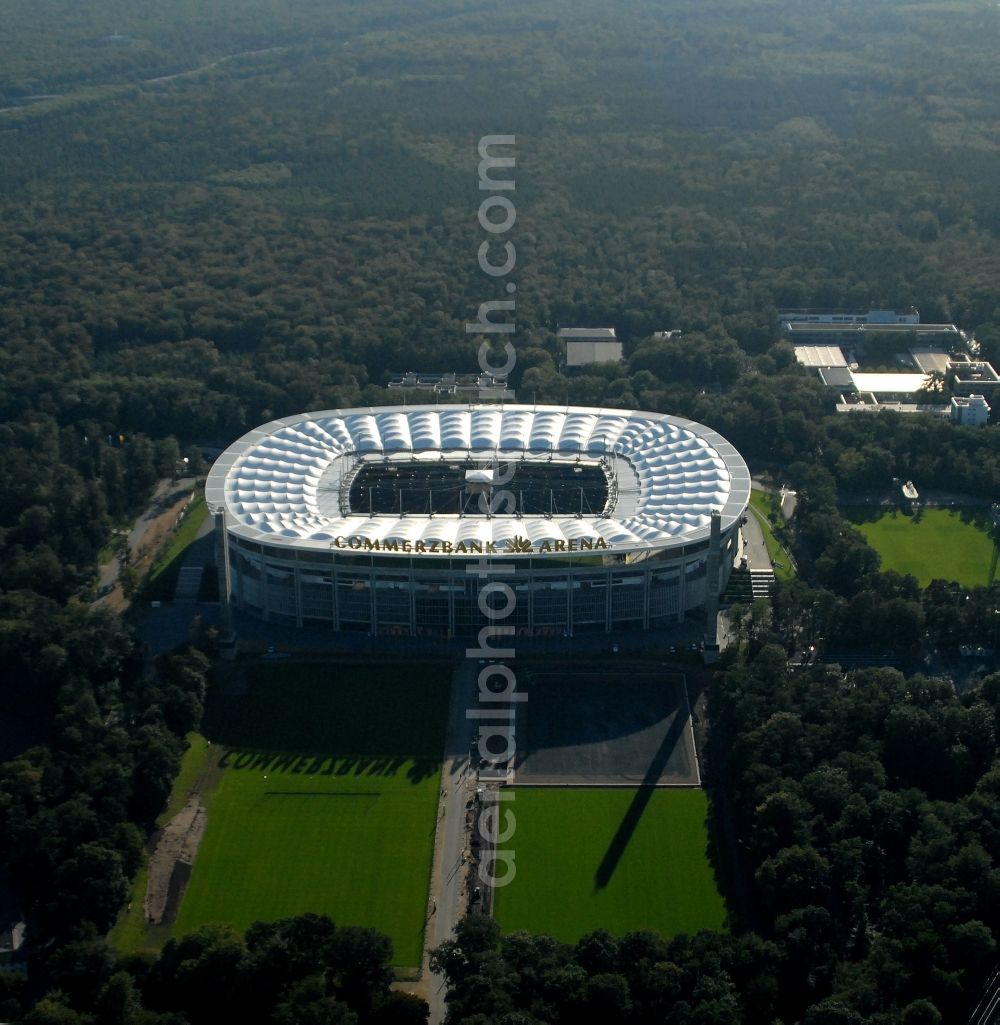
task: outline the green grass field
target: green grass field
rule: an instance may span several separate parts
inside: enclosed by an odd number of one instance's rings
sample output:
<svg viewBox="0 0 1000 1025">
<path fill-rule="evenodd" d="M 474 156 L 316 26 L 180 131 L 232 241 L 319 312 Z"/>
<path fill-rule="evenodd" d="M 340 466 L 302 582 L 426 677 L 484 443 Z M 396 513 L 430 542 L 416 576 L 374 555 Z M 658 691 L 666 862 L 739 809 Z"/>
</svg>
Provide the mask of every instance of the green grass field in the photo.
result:
<svg viewBox="0 0 1000 1025">
<path fill-rule="evenodd" d="M 704 929 L 722 930 L 725 922 L 725 908 L 707 858 L 707 796 L 702 789 L 661 789 L 641 791 L 629 788 L 517 788 L 511 807 L 516 815 L 516 831 L 505 847 L 514 851 L 516 870 L 515 880 L 495 892 L 495 916 L 505 931 L 524 930 L 547 933 L 570 943 L 600 927 L 616 934 L 648 928 L 667 936 Z"/>
<path fill-rule="evenodd" d="M 925 508 L 918 519 L 896 510 L 874 515 L 868 510 L 844 510 L 845 516 L 857 525 L 870 545 L 881 554 L 881 570 L 891 570 L 916 577 L 922 587 L 926 587 L 935 579 L 954 581 L 966 587 L 985 586 L 990 583 L 993 544 L 985 529 L 988 522 L 981 513 L 977 516 L 968 511 L 955 510 L 939 508 Z"/>
<path fill-rule="evenodd" d="M 207 799 L 208 825 L 174 929 L 177 935 L 218 920 L 242 930 L 251 923 L 309 911 L 328 914 L 338 923 L 372 926 L 391 936 L 397 966 L 417 966 L 420 961 L 430 873 L 450 675 L 447 667 L 416 664 L 382 667 L 354 667 L 286 663 L 261 665 L 250 671 L 247 692 L 213 702 L 204 732 L 224 752 L 219 786 Z"/>
</svg>

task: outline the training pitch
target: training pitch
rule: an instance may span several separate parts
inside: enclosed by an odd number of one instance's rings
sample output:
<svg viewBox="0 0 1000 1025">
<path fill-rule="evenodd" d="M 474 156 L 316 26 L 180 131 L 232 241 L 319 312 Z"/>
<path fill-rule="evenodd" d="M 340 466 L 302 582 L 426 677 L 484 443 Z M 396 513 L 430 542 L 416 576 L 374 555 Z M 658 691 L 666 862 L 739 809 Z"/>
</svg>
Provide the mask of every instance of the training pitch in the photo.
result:
<svg viewBox="0 0 1000 1025">
<path fill-rule="evenodd" d="M 725 928 L 725 911 L 707 856 L 707 798 L 703 789 L 643 788 L 514 788 L 514 800 L 504 806 L 514 811 L 517 827 L 504 848 L 513 851 L 516 873 L 511 883 L 494 891 L 494 914 L 504 931 L 526 930 L 573 942 L 591 931 L 603 928 L 614 934 L 646 929 L 666 936 Z"/>
<path fill-rule="evenodd" d="M 519 686 L 527 692 L 527 699 L 519 705 L 516 733 L 517 753 L 514 764 L 518 785 L 586 784 L 599 785 L 698 785 L 700 780 L 693 740 L 684 676 L 647 663 L 587 662 L 562 666 L 558 664 L 530 665 L 518 672 Z"/>
<path fill-rule="evenodd" d="M 924 588 L 935 579 L 954 581 L 966 587 L 988 586 L 995 571 L 992 541 L 986 532 L 988 521 L 984 510 L 956 510 L 940 508 L 924 508 L 918 516 L 907 515 L 897 510 L 873 515 L 869 510 L 847 509 L 844 514 L 861 530 L 869 544 L 881 555 L 881 569 L 914 576 Z"/>
<path fill-rule="evenodd" d="M 432 855 L 450 677 L 448 666 L 413 663 L 399 666 L 339 666 L 285 663 L 259 666 L 246 672 L 243 683 L 226 688 L 211 701 L 204 732 L 220 748 L 222 773 L 215 792 L 206 796 L 208 824 L 174 927 L 177 936 L 209 922 L 227 922 L 241 931 L 256 920 L 270 920 L 309 911 L 328 914 L 339 924 L 372 926 L 393 939 L 395 965 L 415 966 L 420 964 Z"/>
</svg>

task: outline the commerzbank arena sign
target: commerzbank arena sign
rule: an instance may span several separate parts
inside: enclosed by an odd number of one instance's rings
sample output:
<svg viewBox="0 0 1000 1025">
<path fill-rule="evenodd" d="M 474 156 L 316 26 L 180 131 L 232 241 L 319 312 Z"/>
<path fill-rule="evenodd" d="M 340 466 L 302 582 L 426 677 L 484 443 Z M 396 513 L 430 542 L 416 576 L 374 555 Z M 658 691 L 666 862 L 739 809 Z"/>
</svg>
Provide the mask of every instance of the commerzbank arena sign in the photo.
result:
<svg viewBox="0 0 1000 1025">
<path fill-rule="evenodd" d="M 496 542 L 475 540 L 451 542 L 444 540 L 426 540 L 372 539 L 355 535 L 338 535 L 330 542 L 333 548 L 344 550 L 426 555 L 492 555 L 505 556 L 515 554 L 549 554 L 608 550 L 611 546 L 601 537 L 596 537 L 534 542 L 519 536 L 511 537 L 503 549 L 498 549 Z"/>
</svg>

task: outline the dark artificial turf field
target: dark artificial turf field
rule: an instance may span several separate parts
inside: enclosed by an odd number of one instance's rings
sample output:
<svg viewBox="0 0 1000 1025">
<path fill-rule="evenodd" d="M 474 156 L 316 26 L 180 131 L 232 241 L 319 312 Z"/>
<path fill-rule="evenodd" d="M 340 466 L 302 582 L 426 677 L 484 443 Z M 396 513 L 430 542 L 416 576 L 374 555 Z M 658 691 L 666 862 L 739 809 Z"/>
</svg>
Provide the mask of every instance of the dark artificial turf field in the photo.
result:
<svg viewBox="0 0 1000 1025">
<path fill-rule="evenodd" d="M 683 675 L 665 671 L 652 664 L 584 662 L 568 665 L 532 665 L 519 670 L 519 685 L 527 692 L 527 700 L 520 705 L 516 736 L 518 754 L 515 759 L 516 779 L 519 784 L 700 784 Z"/>
</svg>

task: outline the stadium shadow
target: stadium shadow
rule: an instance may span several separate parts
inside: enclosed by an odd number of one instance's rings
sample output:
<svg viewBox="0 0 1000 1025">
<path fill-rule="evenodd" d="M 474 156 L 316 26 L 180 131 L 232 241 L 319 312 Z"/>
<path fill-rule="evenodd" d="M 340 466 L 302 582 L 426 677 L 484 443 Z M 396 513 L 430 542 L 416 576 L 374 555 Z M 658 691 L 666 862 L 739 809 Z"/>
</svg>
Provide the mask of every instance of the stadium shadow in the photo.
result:
<svg viewBox="0 0 1000 1025">
<path fill-rule="evenodd" d="M 413 783 L 418 783 L 436 773 L 441 765 L 440 759 L 417 756 L 407 757 L 395 755 L 380 757 L 342 756 L 318 754 L 303 754 L 252 749 L 227 748 L 219 759 L 218 766 L 223 769 L 252 770 L 263 773 L 284 772 L 296 775 L 355 776 L 396 776 L 405 768 L 407 778 Z"/>
<path fill-rule="evenodd" d="M 680 685 L 665 687 L 662 668 L 640 663 L 611 663 L 592 659 L 572 666 L 528 666 L 518 677 L 519 688 L 523 685 L 531 700 L 519 707 L 525 718 L 518 730 L 531 723 L 529 744 L 526 749 L 519 746 L 518 762 L 523 763 L 533 751 L 576 748 L 585 744 L 602 744 L 637 734 L 651 728 L 685 706 Z M 619 681 L 628 688 L 629 700 L 621 700 L 612 684 Z M 672 679 L 682 674 L 667 672 Z"/>
<path fill-rule="evenodd" d="M 647 770 L 642 782 L 637 788 L 636 793 L 614 835 L 595 873 L 595 890 L 603 889 L 608 885 L 650 801 L 662 774 L 676 745 L 680 739 L 687 721 L 687 715 L 676 714 Z"/>
</svg>

